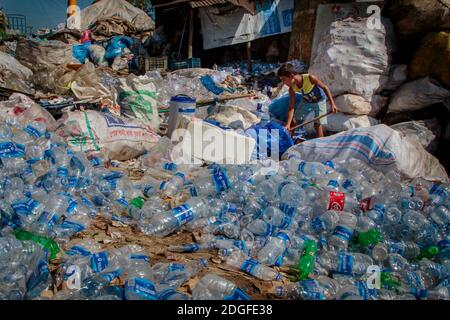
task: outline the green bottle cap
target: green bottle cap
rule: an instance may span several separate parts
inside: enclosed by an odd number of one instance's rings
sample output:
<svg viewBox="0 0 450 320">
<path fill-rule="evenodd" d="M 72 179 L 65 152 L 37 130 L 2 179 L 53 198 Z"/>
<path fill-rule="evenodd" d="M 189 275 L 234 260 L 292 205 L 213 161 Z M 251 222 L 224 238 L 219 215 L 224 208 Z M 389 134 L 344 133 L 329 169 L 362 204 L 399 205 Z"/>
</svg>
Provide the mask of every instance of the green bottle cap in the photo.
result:
<svg viewBox="0 0 450 320">
<path fill-rule="evenodd" d="M 145 200 L 141 197 L 137 197 L 135 198 L 131 201 L 131 205 L 132 205 L 137 208 L 140 209 L 141 209 L 145 202 Z"/>
<path fill-rule="evenodd" d="M 439 248 L 436 246 L 431 246 L 427 248 L 427 251 L 430 256 L 433 257 L 439 253 Z"/>
</svg>

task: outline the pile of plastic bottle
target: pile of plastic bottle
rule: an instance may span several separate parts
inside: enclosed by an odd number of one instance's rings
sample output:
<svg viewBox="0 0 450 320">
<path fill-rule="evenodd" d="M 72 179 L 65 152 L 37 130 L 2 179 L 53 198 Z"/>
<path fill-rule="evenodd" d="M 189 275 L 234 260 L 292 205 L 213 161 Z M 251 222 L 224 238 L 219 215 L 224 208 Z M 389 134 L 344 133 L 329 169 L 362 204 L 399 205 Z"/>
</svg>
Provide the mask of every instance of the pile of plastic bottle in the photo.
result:
<svg viewBox="0 0 450 320">
<path fill-rule="evenodd" d="M 266 281 L 277 281 L 283 277 L 276 267 L 289 267 L 297 273 L 292 285 L 277 287 L 274 293 L 280 298 L 323 299 L 449 299 L 449 244 L 448 225 L 450 221 L 449 198 L 450 185 L 433 183 L 419 179 L 404 184 L 394 170 L 385 175 L 372 169 L 363 162 L 337 159 L 333 162 L 321 163 L 303 161 L 296 155 L 282 162 L 272 175 L 260 174 L 264 166 L 223 166 L 213 165 L 206 168 L 191 181 L 186 180 L 187 166 L 171 167 L 176 173 L 171 180 L 163 182 L 159 187 L 153 183 L 150 207 L 146 201 L 129 211 L 142 232 L 151 236 L 165 237 L 179 230 L 201 231 L 201 241 L 168 247 L 171 252 L 195 252 L 218 250 L 219 255 L 228 265 Z M 186 203 L 169 210 L 160 199 L 158 191 L 168 197 L 187 191 L 191 197 Z"/>
<path fill-rule="evenodd" d="M 241 76 L 246 79 L 253 76 L 259 76 L 268 74 L 274 72 L 281 67 L 281 63 L 271 63 L 263 62 L 255 59 L 252 63 L 252 68 L 251 73 L 248 67 L 248 63 L 245 61 L 239 61 L 228 63 L 224 65 L 218 67 L 218 70 L 223 71 L 229 72 L 234 76 Z M 307 70 L 307 65 L 302 62 L 298 60 L 294 60 L 289 62 L 289 63 L 293 64 L 297 71 L 300 72 Z"/>
<path fill-rule="evenodd" d="M 214 165 L 203 167 L 160 162 L 151 169 L 171 173 L 171 178 L 165 181 L 147 176 L 135 183 L 117 172 L 104 169 L 101 159 L 72 151 L 39 121 L 23 126 L 11 119 L 0 124 L 0 157 L 2 166 L 0 180 L 1 214 L 0 237 L 0 299 L 37 299 L 42 290 L 63 284 L 64 289 L 55 295 L 56 299 L 249 299 L 248 294 L 229 281 L 211 273 L 204 276 L 196 286 L 191 296 L 178 290 L 181 285 L 204 269 L 207 264 L 203 259 L 186 263 L 153 263 L 141 248 L 134 245 L 103 252 L 95 241 L 81 242 L 62 254 L 61 277 L 54 284 L 46 262 L 58 254 L 60 245 L 87 228 L 97 214 L 135 226 L 145 235 L 164 238 L 182 230 L 202 232 L 199 241 L 168 247 L 171 252 L 196 252 L 216 250 L 226 264 L 264 281 L 273 281 L 275 297 L 293 299 L 449 299 L 450 277 L 449 264 L 449 184 L 438 184 L 419 179 L 404 182 L 395 171 L 384 174 L 355 159 L 338 159 L 324 163 L 306 162 L 293 153 L 289 159 L 277 163 L 263 162 L 248 166 Z M 183 195 L 188 199 L 182 204 L 171 208 L 167 200 Z M 290 285 L 281 285 L 280 279 L 291 276 Z M 116 284 L 119 277 L 125 280 L 124 286 Z"/>
<path fill-rule="evenodd" d="M 178 300 L 203 299 L 232 299 L 249 300 L 248 296 L 231 282 L 214 274 L 206 274 L 193 290 L 192 297 L 179 290 L 179 287 L 191 278 L 195 276 L 207 266 L 206 259 L 201 259 L 184 263 L 171 262 L 167 263 L 159 262 L 152 264 L 151 259 L 139 246 L 131 245 L 108 251 L 101 251 L 99 245 L 91 240 L 84 240 L 71 247 L 63 256 L 62 272 L 58 282 L 62 282 L 64 290 L 58 292 L 52 299 L 65 300 Z M 122 275 L 124 284 L 120 286 L 114 283 Z"/>
</svg>

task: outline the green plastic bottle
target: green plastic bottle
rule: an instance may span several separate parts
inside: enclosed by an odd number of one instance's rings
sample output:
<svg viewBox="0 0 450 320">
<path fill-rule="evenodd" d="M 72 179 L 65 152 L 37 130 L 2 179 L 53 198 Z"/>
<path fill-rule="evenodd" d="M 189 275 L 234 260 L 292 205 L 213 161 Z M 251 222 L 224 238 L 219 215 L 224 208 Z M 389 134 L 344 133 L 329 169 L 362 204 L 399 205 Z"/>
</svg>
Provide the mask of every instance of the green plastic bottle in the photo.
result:
<svg viewBox="0 0 450 320">
<path fill-rule="evenodd" d="M 36 243 L 41 245 L 44 249 L 50 253 L 50 260 L 55 259 L 57 254 L 61 251 L 58 245 L 53 239 L 46 237 L 40 236 L 24 230 L 20 229 L 15 231 L 14 232 L 15 237 L 19 240 L 26 241 L 26 240 L 35 242 Z"/>
<path fill-rule="evenodd" d="M 397 290 L 400 285 L 401 285 L 400 281 L 389 273 L 387 272 L 381 272 L 381 285 L 385 288 L 392 290 Z"/>
<path fill-rule="evenodd" d="M 358 244 L 363 247 L 366 247 L 370 245 L 375 245 L 379 243 L 382 239 L 382 237 L 381 232 L 377 229 L 372 229 L 366 232 L 360 232 L 358 235 Z"/>
<path fill-rule="evenodd" d="M 315 241 L 307 240 L 304 246 L 303 253 L 299 259 L 297 267 L 298 271 L 298 280 L 303 280 L 308 279 L 309 275 L 312 273 L 314 269 L 314 265 L 315 255 L 317 251 L 317 245 Z"/>
</svg>

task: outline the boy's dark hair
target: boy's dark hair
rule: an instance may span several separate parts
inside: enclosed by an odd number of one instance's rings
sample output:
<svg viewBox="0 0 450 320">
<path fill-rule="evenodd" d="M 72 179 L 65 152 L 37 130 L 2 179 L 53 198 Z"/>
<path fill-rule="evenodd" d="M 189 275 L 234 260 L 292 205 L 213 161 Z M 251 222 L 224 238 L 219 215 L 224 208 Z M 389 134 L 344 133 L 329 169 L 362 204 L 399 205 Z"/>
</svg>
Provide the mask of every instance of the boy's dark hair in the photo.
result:
<svg viewBox="0 0 450 320">
<path fill-rule="evenodd" d="M 289 77 L 298 74 L 293 65 L 289 63 L 285 63 L 287 64 L 283 64 L 279 69 L 277 73 L 277 76 L 280 77 L 284 76 L 285 77 Z"/>
</svg>

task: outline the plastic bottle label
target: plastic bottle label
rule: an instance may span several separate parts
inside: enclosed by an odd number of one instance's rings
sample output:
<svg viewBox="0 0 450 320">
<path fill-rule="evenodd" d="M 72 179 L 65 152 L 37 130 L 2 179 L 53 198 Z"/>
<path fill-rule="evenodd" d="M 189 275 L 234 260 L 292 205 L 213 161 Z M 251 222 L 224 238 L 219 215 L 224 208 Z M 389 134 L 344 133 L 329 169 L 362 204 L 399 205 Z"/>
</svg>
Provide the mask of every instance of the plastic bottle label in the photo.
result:
<svg viewBox="0 0 450 320">
<path fill-rule="evenodd" d="M 47 262 L 43 260 L 40 260 L 37 269 L 33 273 L 27 283 L 27 288 L 29 291 L 33 289 L 46 280 L 50 274 L 50 271 Z"/>
<path fill-rule="evenodd" d="M 305 174 L 304 168 L 307 163 L 303 161 L 299 163 L 298 167 L 298 171 L 302 173 L 303 174 Z"/>
<path fill-rule="evenodd" d="M 122 274 L 124 270 L 121 268 L 118 269 L 114 271 L 103 274 L 102 273 L 102 277 L 107 281 L 110 282 L 117 278 Z"/>
<path fill-rule="evenodd" d="M 185 266 L 183 264 L 175 263 L 170 263 L 168 268 L 169 272 L 181 271 L 181 272 L 185 270 Z"/>
<path fill-rule="evenodd" d="M 292 217 L 295 211 L 295 207 L 289 206 L 288 204 L 282 203 L 281 205 L 280 203 L 279 209 L 288 216 L 291 217 Z"/>
<path fill-rule="evenodd" d="M 442 240 L 438 242 L 437 246 L 442 250 L 450 248 L 450 239 L 445 239 L 447 240 Z"/>
<path fill-rule="evenodd" d="M 76 188 L 78 184 L 78 178 L 75 176 L 72 176 L 68 177 L 68 187 L 71 188 Z"/>
<path fill-rule="evenodd" d="M 252 259 L 248 259 L 244 261 L 240 268 L 241 270 L 250 274 L 253 274 L 254 271 L 257 266 L 261 264 L 257 261 Z"/>
<path fill-rule="evenodd" d="M 353 233 L 354 232 L 349 229 L 343 226 L 337 226 L 334 231 L 333 234 L 333 235 L 338 237 L 346 241 L 349 241 L 351 238 Z"/>
<path fill-rule="evenodd" d="M 333 191 L 329 193 L 329 197 L 328 210 L 341 211 L 345 210 L 344 209 L 345 201 L 345 194 L 341 192 L 335 192 Z"/>
<path fill-rule="evenodd" d="M 42 137 L 43 134 L 37 129 L 30 125 L 28 125 L 28 126 L 24 128 L 24 131 L 28 133 L 29 135 L 33 137 L 38 138 Z"/>
<path fill-rule="evenodd" d="M 312 228 L 314 232 L 319 233 L 327 228 L 324 222 L 320 217 L 317 217 L 311 221 L 311 228 Z"/>
<path fill-rule="evenodd" d="M 101 165 L 101 162 L 99 158 L 95 157 L 94 157 L 90 160 L 90 164 L 91 163 L 93 167 L 97 167 Z"/>
<path fill-rule="evenodd" d="M 289 228 L 292 223 L 292 218 L 289 216 L 284 216 L 282 220 L 280 225 L 279 226 L 280 229 L 285 229 Z"/>
<path fill-rule="evenodd" d="M 128 207 L 129 205 L 128 201 L 125 200 L 127 199 L 121 198 L 117 199 L 116 198 L 116 202 L 124 207 Z"/>
<path fill-rule="evenodd" d="M 167 182 L 165 181 L 161 182 L 161 183 L 159 187 L 160 190 L 165 190 L 167 186 Z"/>
<path fill-rule="evenodd" d="M 0 142 L 0 158 L 23 158 L 25 155 L 25 146 L 21 144 L 16 144 L 12 142 Z"/>
<path fill-rule="evenodd" d="M 22 179 L 26 179 L 28 177 L 33 175 L 32 167 L 31 166 L 27 166 L 22 173 L 21 176 Z"/>
<path fill-rule="evenodd" d="M 187 204 L 185 204 L 180 206 L 173 209 L 172 210 L 172 211 L 174 215 L 177 219 L 180 225 L 187 223 L 193 220 L 194 218 L 194 214 L 192 208 Z"/>
<path fill-rule="evenodd" d="M 146 255 L 134 254 L 133 253 L 130 257 L 131 260 L 142 260 L 147 262 L 150 263 L 150 257 Z"/>
<path fill-rule="evenodd" d="M 347 190 L 351 187 L 353 186 L 353 184 L 351 180 L 346 179 L 342 184 L 342 187 Z"/>
<path fill-rule="evenodd" d="M 385 216 L 385 207 L 384 205 L 376 204 L 372 209 L 372 210 L 375 214 L 377 219 L 380 219 L 378 220 L 383 221 Z"/>
<path fill-rule="evenodd" d="M 200 248 L 198 244 L 188 244 L 183 246 L 183 252 L 188 253 L 195 252 L 199 251 Z"/>
<path fill-rule="evenodd" d="M 91 267 L 94 271 L 94 272 L 98 273 L 104 270 L 105 270 L 109 263 L 108 258 L 108 253 L 106 252 L 101 252 L 99 253 L 93 254 L 91 258 Z"/>
<path fill-rule="evenodd" d="M 251 298 L 247 295 L 240 289 L 238 288 L 236 288 L 232 293 L 231 295 L 227 296 L 224 297 L 223 300 L 251 300 Z"/>
<path fill-rule="evenodd" d="M 131 292 L 145 299 L 150 300 L 157 300 L 157 296 L 155 288 L 153 283 L 150 281 L 146 279 L 138 278 L 134 278 L 127 281 L 125 287 L 125 291 Z"/>
<path fill-rule="evenodd" d="M 353 256 L 350 255 L 344 252 L 342 253 L 340 253 L 338 257 L 338 270 L 336 271 L 343 273 L 352 273 L 353 269 Z"/>
<path fill-rule="evenodd" d="M 275 230 L 276 229 L 275 226 L 272 225 L 268 223 L 266 223 L 266 231 L 264 235 L 267 236 L 271 235 Z"/>
<path fill-rule="evenodd" d="M 197 197 L 198 195 L 197 189 L 195 187 L 191 187 L 190 189 L 190 193 L 191 197 Z"/>
<path fill-rule="evenodd" d="M 290 243 L 290 239 L 288 235 L 283 232 L 280 232 L 276 234 L 275 237 L 281 239 L 284 243 L 286 248 L 287 247 L 288 247 Z"/>
<path fill-rule="evenodd" d="M 411 290 L 411 294 L 413 294 L 416 298 L 420 298 L 424 299 L 428 297 L 428 290 L 423 288 L 412 288 Z"/>
<path fill-rule="evenodd" d="M 277 193 L 281 196 L 282 190 L 284 187 L 285 186 L 291 183 L 290 181 L 283 181 L 278 187 Z"/>
<path fill-rule="evenodd" d="M 33 212 L 40 204 L 37 200 L 31 199 L 24 201 L 17 201 L 11 204 L 11 206 L 15 213 L 18 214 L 29 215 L 33 213 Z"/>
<path fill-rule="evenodd" d="M 283 262 L 283 255 L 280 255 L 276 260 L 274 264 L 274 266 L 281 267 Z"/>
<path fill-rule="evenodd" d="M 71 230 L 77 233 L 83 231 L 85 228 L 86 227 L 78 223 L 69 221 L 65 220 L 67 221 L 62 222 L 60 226 L 62 229 Z"/>
<path fill-rule="evenodd" d="M 59 219 L 59 215 L 56 213 L 51 213 L 47 211 L 44 211 L 41 215 L 38 220 L 38 223 L 46 225 L 49 229 L 52 229 L 53 227 Z"/>
<path fill-rule="evenodd" d="M 83 163 L 76 157 L 72 157 L 71 162 L 72 166 L 80 170 L 80 171 L 82 174 L 85 170 L 86 169 Z"/>
<path fill-rule="evenodd" d="M 339 187 L 339 184 L 337 180 L 331 180 L 329 181 L 327 186 L 331 187 L 335 187 L 335 188 Z"/>
<path fill-rule="evenodd" d="M 51 164 L 55 164 L 55 158 L 53 150 L 49 149 L 44 151 L 44 159 L 45 159 L 51 163 Z"/>
<path fill-rule="evenodd" d="M 63 167 L 58 167 L 57 170 L 57 177 L 67 177 L 69 173 L 69 170 L 67 168 Z"/>
<path fill-rule="evenodd" d="M 244 251 L 246 246 L 245 247 L 245 242 L 242 240 L 234 240 L 233 243 L 234 246 L 238 248 L 242 251 Z"/>
<path fill-rule="evenodd" d="M 186 180 L 185 175 L 182 173 L 179 172 L 174 175 L 183 179 L 183 182 Z"/>
<path fill-rule="evenodd" d="M 445 191 L 440 185 L 434 184 L 430 190 L 430 194 L 433 194 L 443 198 L 447 197 L 447 193 Z"/>
<path fill-rule="evenodd" d="M 148 185 L 145 186 L 143 192 L 143 194 L 145 197 L 149 197 L 152 192 L 153 194 L 153 188 L 154 190 L 153 186 L 148 184 Z"/>
<path fill-rule="evenodd" d="M 178 293 L 177 292 L 177 291 L 171 288 L 170 288 L 161 292 L 158 296 L 158 300 L 169 300 L 169 298 Z"/>
<path fill-rule="evenodd" d="M 91 252 L 84 248 L 85 247 L 79 246 L 72 246 L 67 252 L 66 250 L 66 254 L 71 256 L 76 255 L 87 256 L 91 255 Z"/>
<path fill-rule="evenodd" d="M 212 177 L 214 184 L 216 188 L 217 193 L 220 193 L 230 188 L 230 183 L 226 174 L 226 173 L 220 170 L 216 172 L 215 172 Z"/>
<path fill-rule="evenodd" d="M 172 171 L 176 170 L 177 166 L 175 163 L 164 163 L 162 167 L 164 169 L 162 170 Z"/>
</svg>

